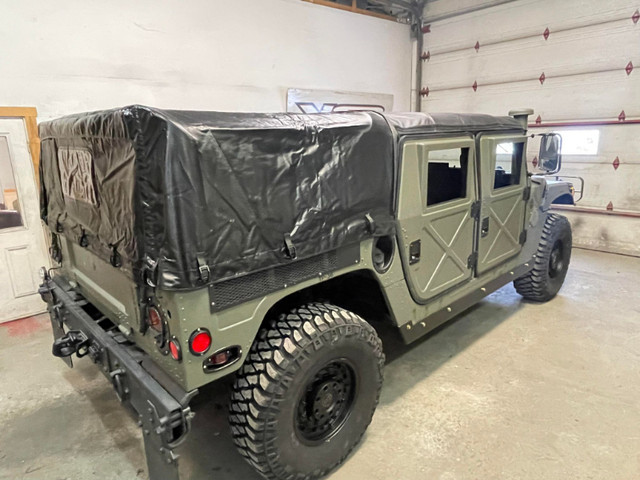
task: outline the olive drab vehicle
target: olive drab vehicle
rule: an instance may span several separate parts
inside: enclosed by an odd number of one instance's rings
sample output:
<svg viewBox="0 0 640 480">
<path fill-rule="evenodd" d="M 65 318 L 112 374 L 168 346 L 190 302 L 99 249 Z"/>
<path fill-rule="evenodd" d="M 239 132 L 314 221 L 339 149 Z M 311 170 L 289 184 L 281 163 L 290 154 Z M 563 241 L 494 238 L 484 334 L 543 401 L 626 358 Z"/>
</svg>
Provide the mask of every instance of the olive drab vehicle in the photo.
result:
<svg viewBox="0 0 640 480">
<path fill-rule="evenodd" d="M 51 255 L 57 267 L 42 271 L 41 295 L 48 304 L 54 335 L 53 353 L 72 366 L 72 356 L 89 358 L 103 371 L 121 401 L 136 411 L 142 429 L 149 475 L 152 480 L 178 480 L 177 447 L 189 432 L 194 415 L 188 404 L 202 385 L 232 376 L 228 416 L 232 437 L 242 455 L 267 479 L 315 479 L 336 468 L 359 442 L 376 408 L 383 379 L 384 349 L 373 325 L 390 322 L 407 343 L 417 339 L 512 280 L 521 296 L 538 302 L 552 299 L 560 289 L 569 265 L 572 240 L 568 219 L 550 212 L 552 203 L 573 203 L 573 185 L 544 175 L 560 169 L 560 138 L 553 134 L 540 135 L 540 174 L 527 172 L 527 111 L 514 111 L 509 116 L 356 112 L 308 115 L 167 111 L 135 106 L 76 115 L 41 123 L 41 213 L 51 233 Z"/>
</svg>

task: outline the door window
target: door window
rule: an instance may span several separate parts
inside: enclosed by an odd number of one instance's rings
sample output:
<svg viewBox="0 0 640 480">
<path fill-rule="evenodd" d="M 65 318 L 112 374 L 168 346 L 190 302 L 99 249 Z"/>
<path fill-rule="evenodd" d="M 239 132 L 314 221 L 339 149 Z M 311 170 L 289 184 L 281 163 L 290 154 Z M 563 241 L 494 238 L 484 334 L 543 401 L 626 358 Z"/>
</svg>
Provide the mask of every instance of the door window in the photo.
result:
<svg viewBox="0 0 640 480">
<path fill-rule="evenodd" d="M 6 136 L 0 136 L 0 229 L 23 226 L 23 222 L 14 173 L 10 155 L 8 141 Z"/>
<path fill-rule="evenodd" d="M 433 150 L 428 151 L 427 174 L 427 206 L 431 206 L 458 199 L 466 198 L 467 194 L 467 177 L 469 148 L 451 148 L 453 149 Z"/>
<path fill-rule="evenodd" d="M 496 158 L 494 174 L 494 190 L 520 184 L 523 155 L 523 143 L 519 142 L 503 142 L 496 145 Z"/>
</svg>

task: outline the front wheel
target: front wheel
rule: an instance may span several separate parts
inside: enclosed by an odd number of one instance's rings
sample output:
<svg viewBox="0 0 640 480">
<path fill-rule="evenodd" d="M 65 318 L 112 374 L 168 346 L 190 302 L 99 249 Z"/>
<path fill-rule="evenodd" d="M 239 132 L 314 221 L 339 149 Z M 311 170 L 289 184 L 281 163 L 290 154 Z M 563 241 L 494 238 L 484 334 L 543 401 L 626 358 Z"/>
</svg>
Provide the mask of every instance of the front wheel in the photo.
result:
<svg viewBox="0 0 640 480">
<path fill-rule="evenodd" d="M 546 220 L 536 254 L 534 267 L 531 271 L 514 281 L 515 290 L 526 299 L 541 302 L 548 301 L 558 293 L 565 279 L 570 261 L 572 244 L 572 235 L 570 223 L 566 217 L 555 214 L 549 214 Z"/>
<path fill-rule="evenodd" d="M 330 304 L 313 303 L 296 309 L 270 322 L 260 332 L 252 347 L 247 360 L 236 377 L 231 397 L 229 418 L 234 442 L 243 456 L 267 479 L 308 480 L 319 478 L 342 463 L 361 438 L 370 422 L 378 402 L 381 387 L 384 359 L 381 342 L 373 328 L 358 315 Z"/>
</svg>

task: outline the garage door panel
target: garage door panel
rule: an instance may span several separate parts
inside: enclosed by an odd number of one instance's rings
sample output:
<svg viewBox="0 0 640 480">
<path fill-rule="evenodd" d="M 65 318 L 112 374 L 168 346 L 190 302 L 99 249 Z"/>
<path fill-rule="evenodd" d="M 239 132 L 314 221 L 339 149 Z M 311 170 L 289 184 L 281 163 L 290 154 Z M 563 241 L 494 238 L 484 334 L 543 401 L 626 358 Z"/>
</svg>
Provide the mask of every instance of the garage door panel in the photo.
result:
<svg viewBox="0 0 640 480">
<path fill-rule="evenodd" d="M 621 155 L 620 160 L 625 155 L 631 155 L 628 159 L 640 157 L 640 137 L 637 130 L 638 127 L 632 124 L 617 124 L 613 125 L 598 125 L 585 127 L 583 128 L 599 130 L 600 134 L 597 156 L 588 158 L 595 158 L 599 160 L 613 159 L 617 155 Z M 562 159 L 572 159 L 576 160 L 587 157 L 564 155 Z M 572 127 L 553 127 L 551 130 L 562 132 L 563 130 L 572 129 Z M 540 128 L 535 132 L 542 132 L 548 130 L 545 128 Z M 535 146 L 532 142 L 529 147 L 533 148 Z M 532 153 L 538 153 L 531 150 L 529 151 Z"/>
<path fill-rule="evenodd" d="M 571 223 L 573 234 L 573 246 L 609 252 L 638 256 L 638 239 L 640 239 L 640 219 L 602 215 L 595 215 L 587 213 L 566 211 L 557 212 L 567 217 Z"/>
<path fill-rule="evenodd" d="M 598 155 L 563 155 L 561 175 L 566 176 L 575 176 L 584 178 L 585 184 L 584 195 L 579 205 L 604 209 L 610 202 L 615 210 L 640 211 L 640 189 L 638 185 L 640 181 L 640 126 L 632 124 L 626 125 L 612 125 L 583 127 L 599 131 Z M 533 169 L 531 161 L 537 153 L 537 142 L 531 142 L 528 150 L 529 168 Z M 536 133 L 555 131 L 562 133 L 567 130 L 574 130 L 570 127 L 535 129 Z M 617 157 L 619 166 L 614 169 L 614 161 Z"/>
<path fill-rule="evenodd" d="M 616 119 L 624 108 L 627 117 L 640 117 L 640 74 L 634 78 L 626 76 L 625 72 L 554 79 L 550 78 L 542 85 L 536 80 L 496 85 L 479 85 L 475 93 L 470 84 L 467 88 L 436 91 L 431 91 L 424 105 L 425 111 L 433 112 L 452 111 L 489 113 L 503 115 L 510 109 L 518 105 L 526 105 L 534 108 L 536 116 L 540 115 L 543 121 L 550 121 L 586 119 Z M 608 98 L 606 103 L 602 101 L 602 95 L 606 90 Z M 570 102 L 559 102 L 559 99 L 571 98 Z"/>
<path fill-rule="evenodd" d="M 580 163 L 583 168 L 589 168 L 592 162 L 606 162 L 607 166 L 612 166 L 611 164 L 613 159 L 618 156 L 621 163 L 627 165 L 631 162 L 636 162 L 640 161 L 640 138 L 637 125 L 631 124 L 619 124 L 614 125 L 603 125 L 585 126 L 584 129 L 599 131 L 599 141 L 597 155 L 563 155 L 563 166 L 567 163 Z M 536 129 L 536 133 L 540 133 L 550 131 L 556 131 L 560 133 L 568 130 L 572 130 L 576 127 L 566 126 L 560 126 L 556 127 L 548 127 Z M 531 158 L 538 153 L 537 150 L 538 144 L 532 141 L 528 146 L 528 153 Z"/>
<path fill-rule="evenodd" d="M 600 130 L 599 145 L 596 155 L 564 155 L 561 175 L 584 177 L 584 196 L 579 205 L 597 208 L 612 215 L 584 214 L 576 219 L 579 225 L 599 226 L 595 228 L 576 228 L 574 241 L 578 245 L 640 255 L 640 237 L 637 233 L 638 218 L 615 217 L 618 210 L 639 212 L 640 205 L 640 126 L 631 122 L 640 118 L 640 22 L 634 23 L 631 17 L 640 7 L 636 0 L 615 0 L 604 2 L 576 0 L 519 0 L 430 23 L 430 32 L 425 35 L 425 50 L 432 55 L 424 64 L 422 87 L 429 88 L 428 96 L 423 96 L 423 110 L 430 112 L 455 111 L 503 115 L 513 108 L 530 107 L 536 111 L 530 122 L 539 116 L 543 126 L 532 129 L 533 133 L 587 128 Z M 568 127 L 544 127 L 544 123 L 567 123 Z M 529 150 L 529 167 L 537 151 Z M 618 118 L 624 110 L 625 123 L 619 123 Z M 542 35 L 547 27 L 550 33 L 546 41 Z M 624 71 L 630 61 L 634 69 Z M 544 71 L 544 82 L 538 80 Z M 583 124 L 597 122 L 595 126 Z M 617 169 L 613 164 L 617 157 Z"/>
<path fill-rule="evenodd" d="M 471 85 L 477 80 L 479 84 L 519 81 L 525 79 L 537 80 L 543 71 L 548 79 L 562 76 L 594 73 L 605 70 L 618 70 L 620 74 L 626 75 L 625 68 L 629 61 L 640 67 L 640 51 L 630 56 L 629 51 L 629 44 L 640 45 L 640 29 L 629 21 L 630 26 L 623 28 L 609 28 L 596 32 L 591 29 L 581 34 L 577 32 L 567 32 L 560 34 L 565 38 L 553 38 L 546 42 L 542 39 L 528 39 L 506 44 L 481 47 L 478 53 L 462 52 L 432 56 L 426 67 L 429 90 L 456 85 Z"/>
<path fill-rule="evenodd" d="M 529 34 L 541 33 L 548 27 L 552 32 L 598 22 L 605 22 L 622 18 L 630 18 L 638 5 L 633 0 L 612 0 L 605 2 L 587 2 L 544 0 L 520 0 L 480 11 L 432 23 L 428 37 L 430 46 L 434 51 L 471 46 L 478 40 L 488 42 L 516 38 Z M 428 7 L 424 10 L 427 21 L 431 15 Z"/>
<path fill-rule="evenodd" d="M 578 176 L 583 178 L 585 182 L 585 189 L 583 197 L 579 202 L 579 206 L 595 207 L 603 209 L 610 203 L 617 210 L 626 210 L 640 212 L 640 189 L 635 182 L 630 182 L 628 178 L 640 178 L 640 165 L 631 165 L 625 168 L 625 172 L 618 172 L 612 168 L 608 169 L 600 165 L 590 165 L 588 169 L 584 169 L 579 165 L 564 165 L 560 176 Z M 568 177 L 570 181 L 576 181 Z"/>
</svg>

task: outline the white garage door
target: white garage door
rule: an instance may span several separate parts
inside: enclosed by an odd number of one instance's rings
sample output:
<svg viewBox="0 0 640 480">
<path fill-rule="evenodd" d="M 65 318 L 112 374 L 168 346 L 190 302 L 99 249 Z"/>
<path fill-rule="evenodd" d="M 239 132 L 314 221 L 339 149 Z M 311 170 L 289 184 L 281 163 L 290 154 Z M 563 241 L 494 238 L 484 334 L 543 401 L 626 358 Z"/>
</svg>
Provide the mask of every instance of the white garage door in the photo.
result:
<svg viewBox="0 0 640 480">
<path fill-rule="evenodd" d="M 566 213 L 573 223 L 575 244 L 601 250 L 640 255 L 640 4 L 637 0 L 518 0 L 507 2 L 494 0 L 450 2 L 436 0 L 429 3 L 425 11 L 426 19 L 433 18 L 424 35 L 422 106 L 425 112 L 457 111 L 502 114 L 515 107 L 532 107 L 536 111 L 531 120 L 531 132 L 558 131 L 566 137 L 562 175 L 583 177 L 585 181 L 584 197 L 572 211 Z M 465 11 L 452 10 L 454 2 Z M 529 161 L 533 160 L 536 152 L 529 152 Z"/>
<path fill-rule="evenodd" d="M 40 218 L 34 170 L 29 151 L 24 120 L 19 118 L 0 118 L 0 322 L 8 321 L 42 312 L 46 308 L 37 292 L 39 280 L 38 275 L 38 268 L 47 264 L 48 260 Z"/>
</svg>

